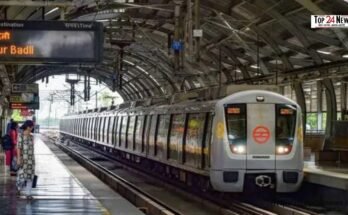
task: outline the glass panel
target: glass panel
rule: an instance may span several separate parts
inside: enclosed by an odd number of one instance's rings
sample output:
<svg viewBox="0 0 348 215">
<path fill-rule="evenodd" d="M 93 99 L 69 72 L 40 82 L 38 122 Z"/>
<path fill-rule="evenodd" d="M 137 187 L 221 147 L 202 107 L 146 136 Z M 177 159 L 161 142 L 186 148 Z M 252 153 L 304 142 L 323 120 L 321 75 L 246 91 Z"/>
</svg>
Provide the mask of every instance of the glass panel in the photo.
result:
<svg viewBox="0 0 348 215">
<path fill-rule="evenodd" d="M 92 128 L 91 126 L 92 130 L 92 139 L 95 140 L 96 126 L 96 117 L 93 117 L 92 122 Z"/>
<path fill-rule="evenodd" d="M 104 141 L 103 139 L 104 143 L 108 144 L 108 135 L 109 123 L 110 117 L 105 117 L 104 130 Z"/>
<path fill-rule="evenodd" d="M 120 137 L 120 146 L 122 147 L 126 147 L 127 145 L 126 140 L 127 142 L 127 130 L 128 118 L 127 116 L 123 116 L 122 119 L 122 125 L 120 129 L 121 130 Z"/>
<path fill-rule="evenodd" d="M 185 164 L 197 167 L 201 167 L 202 159 L 202 145 L 204 133 L 204 127 L 205 123 L 206 113 L 199 113 L 195 114 L 189 114 L 188 119 L 186 136 L 185 147 Z"/>
<path fill-rule="evenodd" d="M 116 116 L 112 117 L 114 118 L 112 132 L 112 145 L 116 146 L 117 143 L 116 142 L 117 137 L 118 137 L 117 133 L 118 117 Z"/>
<path fill-rule="evenodd" d="M 131 150 L 134 150 L 134 144 L 133 146 L 134 140 L 134 132 L 135 122 L 136 116 L 130 116 L 129 119 L 129 121 L 127 133 L 128 133 L 127 136 L 127 148 Z"/>
<path fill-rule="evenodd" d="M 307 115 L 307 119 L 306 130 L 309 131 L 317 131 L 318 129 L 318 114 L 316 113 L 308 113 Z"/>
<path fill-rule="evenodd" d="M 182 151 L 183 138 L 185 127 L 185 115 L 183 114 L 174 114 L 172 118 L 172 122 L 170 135 L 169 152 L 169 159 L 178 160 L 179 156 L 179 152 L 182 153 L 181 151 Z"/>
<path fill-rule="evenodd" d="M 246 130 L 246 105 L 244 104 L 235 104 L 231 105 L 227 105 L 225 109 L 226 119 L 227 129 L 229 144 L 246 144 L 246 139 L 247 135 Z M 233 111 L 234 109 L 239 110 L 237 111 Z"/>
<path fill-rule="evenodd" d="M 109 119 L 107 131 L 107 143 L 111 145 L 112 145 L 112 138 L 113 134 L 112 130 L 113 132 L 114 121 L 114 117 L 110 116 L 112 117 L 109 117 Z"/>
<path fill-rule="evenodd" d="M 157 126 L 157 120 L 158 116 L 156 115 L 152 115 L 151 120 L 149 136 L 149 140 L 148 145 L 149 155 L 153 155 L 154 157 L 155 153 L 155 145 L 156 135 L 155 137 Z"/>
<path fill-rule="evenodd" d="M 143 151 L 142 150 L 143 134 L 144 121 L 145 117 L 143 116 L 137 116 L 137 119 L 135 133 L 135 150 L 139 152 Z"/>
<path fill-rule="evenodd" d="M 170 115 L 160 115 L 159 118 L 159 123 L 157 136 L 156 143 L 156 156 L 160 158 L 165 158 L 165 153 L 167 145 L 168 129 L 169 129 L 170 119 Z"/>
<path fill-rule="evenodd" d="M 203 153 L 204 153 L 204 166 L 205 168 L 209 168 L 210 166 L 210 152 L 211 146 L 212 134 L 213 116 L 210 112 L 208 115 L 208 117 L 207 126 L 205 135 L 205 141 Z"/>
<path fill-rule="evenodd" d="M 296 123 L 296 107 L 295 107 L 291 105 L 276 105 L 277 112 L 276 121 L 276 144 L 279 145 L 292 145 L 294 140 Z"/>
<path fill-rule="evenodd" d="M 117 139 L 117 146 L 121 146 L 122 145 L 121 140 L 121 133 L 122 121 L 123 117 L 119 116 L 118 117 L 117 128 L 116 132 L 117 136 L 116 141 Z"/>
</svg>

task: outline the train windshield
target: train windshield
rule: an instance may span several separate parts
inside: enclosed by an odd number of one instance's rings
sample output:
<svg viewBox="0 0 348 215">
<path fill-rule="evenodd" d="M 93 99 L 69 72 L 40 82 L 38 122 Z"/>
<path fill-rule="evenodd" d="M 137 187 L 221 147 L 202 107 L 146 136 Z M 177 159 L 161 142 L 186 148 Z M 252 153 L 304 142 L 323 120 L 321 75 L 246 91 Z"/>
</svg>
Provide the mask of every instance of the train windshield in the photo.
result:
<svg viewBox="0 0 348 215">
<path fill-rule="evenodd" d="M 296 107 L 292 105 L 283 105 L 277 104 L 276 107 L 277 112 L 276 119 L 276 144 L 279 145 L 288 145 L 293 143 L 294 138 L 295 134 L 296 120 Z"/>
<path fill-rule="evenodd" d="M 227 105 L 225 108 L 226 120 L 228 135 L 228 139 L 230 144 L 246 144 L 246 105 L 244 104 L 235 104 L 231 105 Z"/>
</svg>

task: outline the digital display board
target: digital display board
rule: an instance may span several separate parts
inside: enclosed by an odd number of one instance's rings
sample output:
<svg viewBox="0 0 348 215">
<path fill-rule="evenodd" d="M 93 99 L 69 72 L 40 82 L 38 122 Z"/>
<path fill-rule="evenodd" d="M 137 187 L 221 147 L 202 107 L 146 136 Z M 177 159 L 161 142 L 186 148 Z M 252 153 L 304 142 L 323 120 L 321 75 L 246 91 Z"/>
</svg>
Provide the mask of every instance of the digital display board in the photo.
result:
<svg viewBox="0 0 348 215">
<path fill-rule="evenodd" d="M 40 105 L 39 100 L 39 88 L 38 84 L 29 84 L 13 83 L 12 86 L 12 92 L 10 96 L 9 97 L 10 105 L 10 109 L 39 109 Z"/>
<path fill-rule="evenodd" d="M 103 49 L 103 24 L 96 22 L 76 22 L 54 21 L 0 21 L 0 62 L 28 63 L 97 63 L 101 61 Z"/>
</svg>

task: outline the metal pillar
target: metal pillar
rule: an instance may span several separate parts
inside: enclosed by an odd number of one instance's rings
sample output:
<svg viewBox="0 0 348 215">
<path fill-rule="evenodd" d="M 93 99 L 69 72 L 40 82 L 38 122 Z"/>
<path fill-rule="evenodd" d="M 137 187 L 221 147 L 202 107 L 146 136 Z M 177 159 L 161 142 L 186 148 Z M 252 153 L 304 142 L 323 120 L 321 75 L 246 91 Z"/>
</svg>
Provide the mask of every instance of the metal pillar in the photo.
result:
<svg viewBox="0 0 348 215">
<path fill-rule="evenodd" d="M 322 112 L 323 96 L 322 97 L 323 93 L 321 81 L 317 81 L 316 83 L 317 87 L 317 113 L 318 123 L 317 121 L 318 125 L 318 130 L 322 130 L 322 124 L 323 120 L 322 116 L 323 116 Z"/>
<path fill-rule="evenodd" d="M 348 120 L 348 116 L 347 101 L 347 94 L 348 84 L 346 82 L 342 81 L 341 84 L 341 90 L 340 88 L 341 94 L 341 120 Z"/>
<path fill-rule="evenodd" d="M 325 137 L 325 141 L 323 149 L 328 149 L 328 145 L 331 143 L 330 139 L 333 133 L 333 125 L 335 120 L 336 122 L 337 118 L 337 104 L 334 86 L 331 79 L 327 78 L 321 81 L 321 82 L 325 88 L 326 101 L 327 107 L 327 117 L 326 122 Z"/>
<path fill-rule="evenodd" d="M 52 108 L 53 98 L 53 94 L 50 94 L 50 98 L 47 100 L 50 102 L 49 105 L 49 112 L 47 125 L 48 129 L 50 126 L 51 116 Z"/>
<path fill-rule="evenodd" d="M 65 7 L 61 7 L 60 10 L 60 19 L 64 21 L 65 19 L 65 14 L 66 10 L 65 12 L 66 8 Z"/>
<path fill-rule="evenodd" d="M 187 24 L 188 42 L 188 53 L 191 58 L 193 51 L 193 31 L 192 14 L 192 4 L 191 0 L 187 0 Z"/>
<path fill-rule="evenodd" d="M 196 29 L 200 29 L 201 25 L 200 20 L 200 0 L 195 0 L 194 7 L 194 14 L 195 12 L 194 21 L 194 28 Z M 198 63 L 200 60 L 200 49 L 201 37 L 195 37 L 195 59 Z"/>
<path fill-rule="evenodd" d="M 174 41 L 179 41 L 180 39 L 180 35 L 181 31 L 180 27 L 180 23 L 181 7 L 182 1 L 178 0 L 176 1 L 175 2 L 175 9 L 174 16 L 175 20 L 174 31 Z M 175 71 L 179 71 L 180 63 L 180 52 L 176 51 L 174 53 L 174 67 Z"/>
<path fill-rule="evenodd" d="M 302 110 L 302 115 L 303 129 L 304 135 L 306 132 L 306 128 L 307 116 L 306 118 L 307 113 L 305 100 L 305 96 L 304 91 L 302 86 L 302 82 L 295 82 L 292 87 L 294 88 L 295 93 L 297 102 L 301 108 Z"/>
</svg>

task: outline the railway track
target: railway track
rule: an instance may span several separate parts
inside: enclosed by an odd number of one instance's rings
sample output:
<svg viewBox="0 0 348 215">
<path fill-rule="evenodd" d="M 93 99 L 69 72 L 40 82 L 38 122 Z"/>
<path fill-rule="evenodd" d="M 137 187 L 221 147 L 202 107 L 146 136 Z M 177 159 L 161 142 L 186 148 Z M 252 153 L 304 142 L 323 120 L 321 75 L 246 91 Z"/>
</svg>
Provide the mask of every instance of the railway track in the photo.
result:
<svg viewBox="0 0 348 215">
<path fill-rule="evenodd" d="M 147 204 L 135 205 L 144 209 L 147 214 L 187 214 L 187 211 L 183 212 L 174 207 L 170 206 L 170 204 L 152 196 L 152 195 L 123 178 L 114 174 L 114 173 L 105 167 L 105 162 L 115 162 L 119 163 L 119 161 L 105 152 L 100 151 L 96 152 L 95 149 L 80 145 L 80 144 L 69 141 L 70 144 L 57 144 L 59 148 L 60 148 L 108 184 L 119 192 L 120 192 L 120 184 L 129 187 L 125 190 L 133 190 L 132 194 L 136 192 L 149 200 L 159 209 L 155 210 L 152 205 L 150 208 Z M 197 192 L 196 195 L 189 194 L 181 189 L 180 193 L 190 197 L 189 198 L 201 203 L 204 205 L 214 209 L 216 213 L 212 214 L 222 214 L 226 215 L 233 214 L 268 215 L 279 214 L 299 215 L 316 214 L 316 213 L 294 206 L 287 206 L 280 204 L 264 201 L 242 202 L 228 195 L 222 195 L 224 198 L 214 195 L 210 196 L 203 196 Z M 127 191 L 124 196 L 133 202 L 138 202 L 134 198 L 134 194 L 130 195 Z M 135 171 L 138 174 L 143 175 L 145 174 L 126 166 L 127 170 Z M 50 140 L 57 143 L 58 134 L 54 138 L 50 135 Z M 177 187 L 171 187 L 169 184 L 170 190 L 178 192 Z M 112 180 L 120 181 L 115 184 Z M 169 185 L 165 185 L 167 189 Z M 196 198 L 198 194 L 200 197 Z M 120 165 L 124 165 L 121 162 Z M 121 190 L 122 193 L 123 188 Z"/>
</svg>

